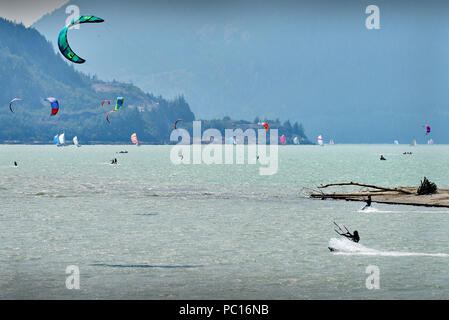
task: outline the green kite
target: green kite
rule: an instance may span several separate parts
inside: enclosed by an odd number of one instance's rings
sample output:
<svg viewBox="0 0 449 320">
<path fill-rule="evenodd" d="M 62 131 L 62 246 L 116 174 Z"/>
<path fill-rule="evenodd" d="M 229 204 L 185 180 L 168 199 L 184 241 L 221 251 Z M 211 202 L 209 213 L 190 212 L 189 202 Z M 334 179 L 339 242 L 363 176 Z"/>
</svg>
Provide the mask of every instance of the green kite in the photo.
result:
<svg viewBox="0 0 449 320">
<path fill-rule="evenodd" d="M 72 62 L 80 64 L 85 63 L 83 62 L 87 61 L 77 55 L 76 55 L 70 47 L 67 40 L 67 35 L 68 29 L 75 25 L 86 23 L 100 23 L 105 21 L 100 18 L 93 16 L 80 16 L 78 19 L 74 20 L 68 25 L 63 29 L 61 31 L 58 38 L 58 46 L 61 53 L 65 58 Z"/>
</svg>

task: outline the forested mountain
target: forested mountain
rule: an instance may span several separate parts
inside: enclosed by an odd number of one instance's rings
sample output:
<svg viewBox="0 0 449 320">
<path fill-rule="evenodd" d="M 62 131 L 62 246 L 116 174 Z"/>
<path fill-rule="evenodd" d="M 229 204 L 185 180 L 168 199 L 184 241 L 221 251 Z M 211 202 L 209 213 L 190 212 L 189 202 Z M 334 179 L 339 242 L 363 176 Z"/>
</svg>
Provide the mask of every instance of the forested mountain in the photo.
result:
<svg viewBox="0 0 449 320">
<path fill-rule="evenodd" d="M 115 81 L 107 82 L 99 80 L 96 76 L 87 75 L 75 70 L 73 66 L 65 61 L 59 53 L 55 53 L 51 44 L 37 30 L 0 19 L 0 100 L 2 107 L 0 111 L 0 142 L 13 143 L 52 143 L 54 135 L 65 132 L 67 140 L 76 135 L 82 144 L 93 143 L 130 143 L 130 135 L 135 132 L 142 143 L 159 144 L 169 143 L 170 135 L 174 122 L 180 118 L 184 119 L 182 127 L 192 132 L 192 121 L 196 118 L 182 95 L 170 100 L 144 92 L 132 84 Z M 292 126 L 288 121 L 282 124 L 277 120 L 272 120 L 272 128 L 277 128 L 289 137 L 298 136 L 303 143 L 309 143 L 302 127 L 297 123 Z M 226 117 L 221 120 L 212 120 L 204 121 L 203 130 L 212 127 L 219 129 L 223 134 L 226 128 L 245 128 L 250 122 L 242 120 L 237 122 Z M 125 105 L 118 111 L 109 115 L 110 124 L 106 120 L 106 115 L 114 106 L 116 98 L 120 96 L 125 98 Z M 50 103 L 44 100 L 48 97 L 54 97 L 59 100 L 60 108 L 56 116 L 50 116 L 51 110 Z M 10 112 L 8 104 L 15 96 L 24 100 L 13 103 L 14 113 Z M 100 105 L 103 100 L 111 100 L 111 106 L 107 103 Z"/>
<path fill-rule="evenodd" d="M 144 92 L 133 85 L 115 81 L 105 82 L 78 72 L 53 50 L 51 43 L 35 30 L 0 19 L 0 99 L 2 107 L 0 114 L 0 141 L 6 142 L 29 143 L 35 142 L 44 143 L 51 142 L 56 134 L 65 132 L 67 138 L 77 135 L 81 143 L 96 142 L 111 143 L 128 142 L 132 133 L 137 132 L 140 140 L 149 143 L 165 143 L 169 141 L 170 132 L 176 119 L 182 118 L 186 121 L 194 121 L 194 115 L 182 95 L 170 101 Z M 106 113 L 113 108 L 117 96 L 125 97 L 125 104 L 119 111 L 110 115 L 110 125 L 106 120 Z M 50 103 L 44 100 L 48 97 L 54 97 L 58 99 L 60 106 L 58 114 L 50 117 Z M 16 96 L 24 100 L 13 103 L 14 114 L 9 111 L 8 102 Z M 105 104 L 101 107 L 101 102 L 106 99 L 110 100 L 112 105 Z"/>
</svg>

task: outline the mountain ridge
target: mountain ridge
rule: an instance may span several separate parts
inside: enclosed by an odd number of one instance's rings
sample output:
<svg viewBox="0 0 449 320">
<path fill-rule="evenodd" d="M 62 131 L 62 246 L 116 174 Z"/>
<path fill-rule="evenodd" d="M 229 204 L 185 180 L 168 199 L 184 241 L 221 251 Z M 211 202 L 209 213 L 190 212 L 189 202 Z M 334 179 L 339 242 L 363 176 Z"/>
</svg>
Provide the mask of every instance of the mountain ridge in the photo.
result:
<svg viewBox="0 0 449 320">
<path fill-rule="evenodd" d="M 180 96 L 169 100 L 146 93 L 133 85 L 115 81 L 109 82 L 99 80 L 94 76 L 88 76 L 75 70 L 72 66 L 63 61 L 59 54 L 53 52 L 51 44 L 35 29 L 0 19 L 0 72 L 8 77 L 0 78 L 0 101 L 9 101 L 16 96 L 24 99 L 14 104 L 15 113 L 11 113 L 7 107 L 0 115 L 0 139 L 4 141 L 18 141 L 30 143 L 34 141 L 51 142 L 54 135 L 63 131 L 69 136 L 77 135 L 81 141 L 128 142 L 131 134 L 138 129 L 140 139 L 149 143 L 168 143 L 172 123 L 180 116 L 191 122 L 195 117 L 184 98 Z M 112 117 L 111 124 L 107 123 L 105 117 L 109 108 L 100 104 L 104 99 L 109 99 L 113 105 L 117 96 L 125 96 L 125 106 Z M 59 101 L 60 109 L 57 115 L 50 117 L 50 104 L 44 100 L 48 97 L 56 97 Z"/>
<path fill-rule="evenodd" d="M 14 103 L 14 114 L 6 107 L 0 114 L 0 141 L 11 143 L 52 143 L 54 135 L 65 132 L 68 139 L 76 135 L 82 144 L 97 143 L 130 143 L 130 135 L 136 132 L 142 144 L 170 144 L 170 134 L 173 129 L 173 123 L 180 118 L 184 119 L 182 127 L 192 132 L 191 124 L 195 117 L 184 97 L 179 95 L 170 100 L 148 93 L 130 83 L 125 83 L 114 80 L 110 81 L 99 80 L 96 75 L 87 75 L 77 70 L 63 59 L 59 52 L 54 52 L 51 43 L 34 28 L 27 28 L 0 18 L 0 72 L 7 76 L 0 78 L 0 101 L 8 102 L 15 97 L 23 99 Z M 273 128 L 279 128 L 283 133 L 299 136 L 304 143 L 310 143 L 305 135 L 302 124 L 286 122 L 282 125 L 279 121 L 272 120 Z M 227 119 L 204 121 L 205 128 L 209 128 L 213 124 L 224 133 L 225 129 L 235 128 L 249 122 Z M 106 120 L 106 113 L 114 107 L 115 99 L 120 96 L 125 97 L 125 104 L 120 110 L 109 115 L 110 124 Z M 59 100 L 60 108 L 56 116 L 50 116 L 50 104 L 44 100 L 48 97 L 54 97 Z M 102 100 L 110 100 L 112 105 L 106 103 L 102 106 Z"/>
</svg>

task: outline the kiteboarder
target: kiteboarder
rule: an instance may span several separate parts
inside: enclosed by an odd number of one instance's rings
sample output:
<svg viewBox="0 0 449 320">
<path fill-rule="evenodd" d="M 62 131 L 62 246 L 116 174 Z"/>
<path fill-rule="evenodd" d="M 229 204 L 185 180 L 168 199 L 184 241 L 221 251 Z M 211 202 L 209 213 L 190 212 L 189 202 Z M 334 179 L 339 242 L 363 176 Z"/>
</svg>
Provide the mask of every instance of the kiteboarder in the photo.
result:
<svg viewBox="0 0 449 320">
<path fill-rule="evenodd" d="M 381 155 L 380 158 L 380 160 L 385 160 L 387 159 L 383 157 L 385 156 Z"/>
<path fill-rule="evenodd" d="M 366 201 L 366 205 L 365 206 L 362 210 L 366 209 L 366 208 L 371 206 L 372 201 L 371 199 L 371 195 L 368 195 L 368 197 Z"/>
<path fill-rule="evenodd" d="M 349 230 L 347 233 L 343 234 L 342 235 L 355 242 L 358 243 L 360 239 L 359 235 L 357 230 L 355 230 L 353 234 L 350 234 Z"/>
<path fill-rule="evenodd" d="M 339 235 L 344 236 L 346 237 L 352 241 L 358 243 L 360 239 L 359 235 L 357 230 L 356 229 L 352 235 L 348 230 L 346 233 L 341 234 Z"/>
<path fill-rule="evenodd" d="M 335 230 L 339 235 L 347 237 L 350 240 L 357 243 L 359 242 L 360 238 L 357 230 L 354 231 L 352 235 L 348 230 L 345 225 L 344 227 L 346 230 L 346 232 L 343 231 L 339 225 L 334 222 L 335 225 L 339 228 L 340 232 L 335 229 Z"/>
</svg>

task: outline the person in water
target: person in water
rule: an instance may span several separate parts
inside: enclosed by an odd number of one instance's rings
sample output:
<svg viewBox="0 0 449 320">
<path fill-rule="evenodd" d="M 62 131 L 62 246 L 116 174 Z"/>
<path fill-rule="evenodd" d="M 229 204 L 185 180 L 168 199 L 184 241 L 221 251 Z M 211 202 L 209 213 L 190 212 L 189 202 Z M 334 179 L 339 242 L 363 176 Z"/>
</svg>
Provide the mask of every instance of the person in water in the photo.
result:
<svg viewBox="0 0 449 320">
<path fill-rule="evenodd" d="M 14 166 L 17 167 L 18 165 L 16 161 L 14 161 Z"/>
<path fill-rule="evenodd" d="M 386 157 L 385 159 L 383 155 L 381 155 L 380 160 L 386 160 Z"/>
</svg>

